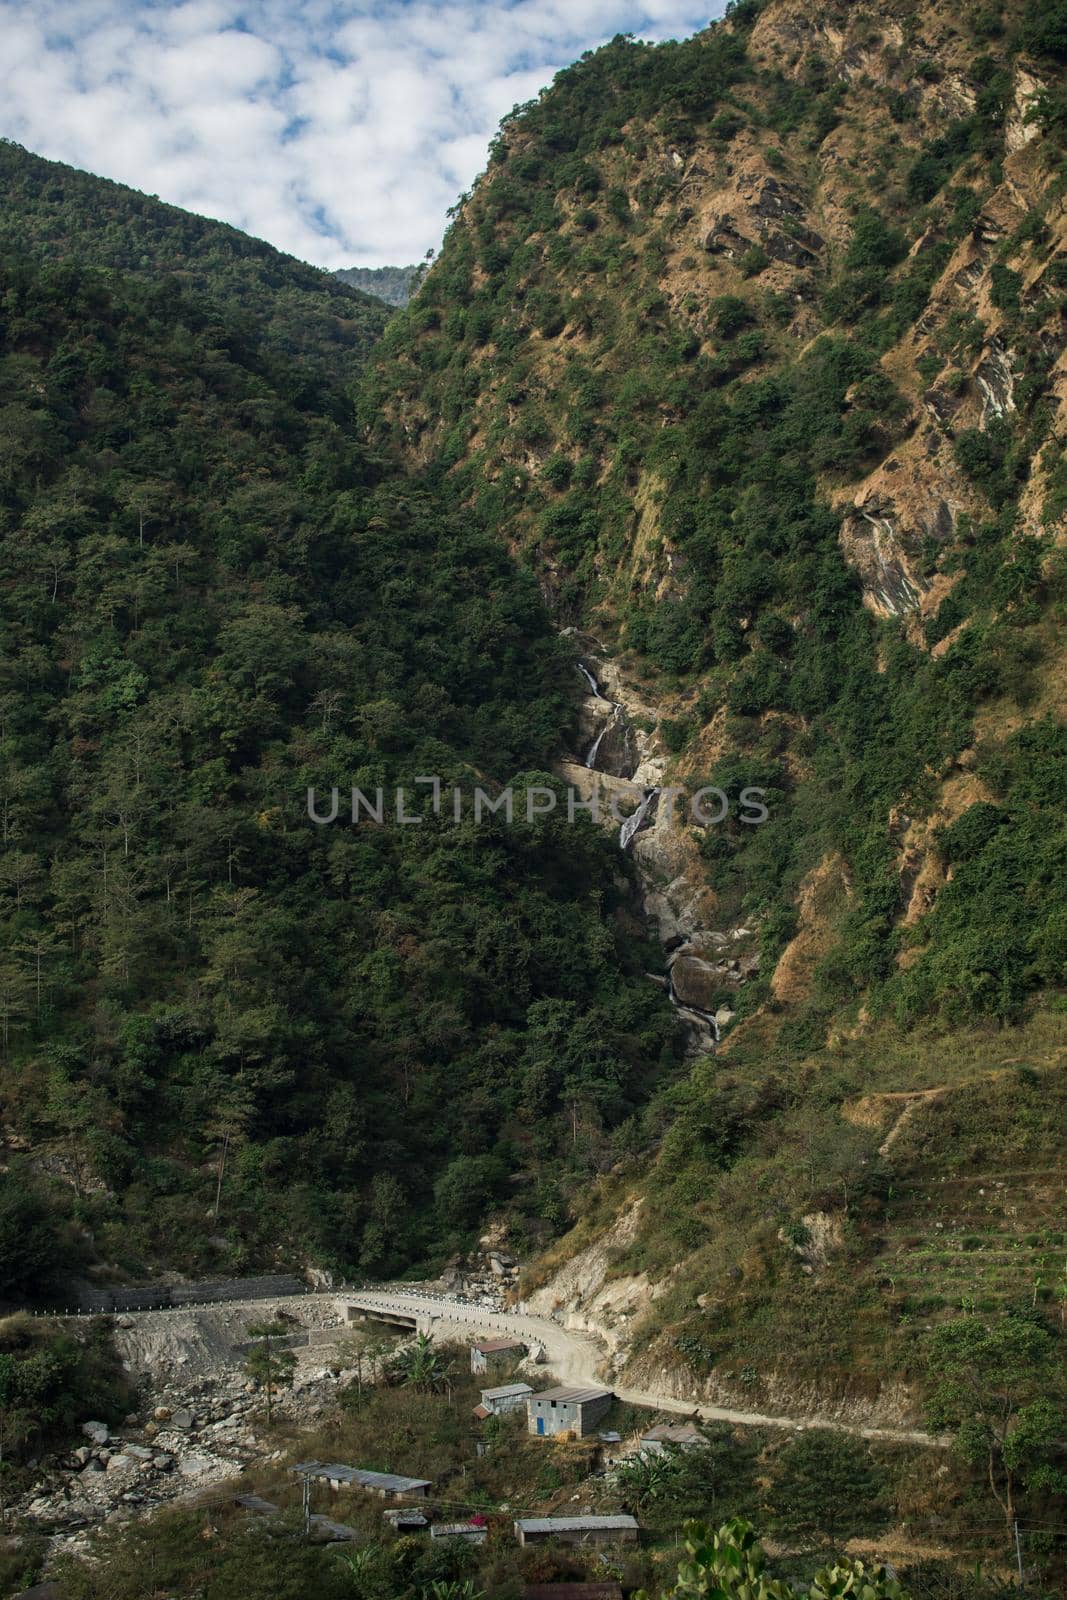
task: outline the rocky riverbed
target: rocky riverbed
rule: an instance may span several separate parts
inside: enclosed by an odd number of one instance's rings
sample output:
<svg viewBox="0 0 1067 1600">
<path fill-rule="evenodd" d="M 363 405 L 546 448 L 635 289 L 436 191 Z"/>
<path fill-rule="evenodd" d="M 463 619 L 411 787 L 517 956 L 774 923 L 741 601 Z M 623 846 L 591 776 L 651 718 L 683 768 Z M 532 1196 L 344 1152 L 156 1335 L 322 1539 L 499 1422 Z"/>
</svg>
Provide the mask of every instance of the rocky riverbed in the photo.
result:
<svg viewBox="0 0 1067 1600">
<path fill-rule="evenodd" d="M 311 1426 L 335 1401 L 339 1387 L 354 1374 L 353 1351 L 345 1347 L 346 1330 L 333 1295 L 299 1297 L 277 1303 L 230 1304 L 185 1311 L 149 1312 L 115 1318 L 114 1340 L 141 1402 L 118 1426 L 91 1419 L 81 1426 L 82 1441 L 67 1455 L 42 1463 L 35 1487 L 12 1509 L 32 1529 L 49 1537 L 49 1556 L 86 1553 L 93 1529 L 147 1515 L 166 1503 L 192 1497 L 239 1474 L 254 1461 L 269 1459 L 276 1449 L 276 1435 L 265 1427 L 264 1400 L 243 1372 L 251 1326 L 269 1319 L 284 1323 L 297 1360 L 292 1388 L 279 1392 L 273 1405 L 277 1417 Z"/>
</svg>

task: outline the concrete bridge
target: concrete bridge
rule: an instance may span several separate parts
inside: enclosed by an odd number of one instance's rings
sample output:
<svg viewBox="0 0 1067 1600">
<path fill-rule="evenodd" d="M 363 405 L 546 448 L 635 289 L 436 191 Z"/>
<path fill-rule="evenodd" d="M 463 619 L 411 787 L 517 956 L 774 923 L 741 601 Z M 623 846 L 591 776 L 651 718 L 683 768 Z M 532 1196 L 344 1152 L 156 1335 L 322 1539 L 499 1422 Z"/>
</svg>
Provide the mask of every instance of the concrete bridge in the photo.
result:
<svg viewBox="0 0 1067 1600">
<path fill-rule="evenodd" d="M 337 1308 L 346 1325 L 375 1322 L 410 1333 L 432 1334 L 435 1317 L 410 1302 L 394 1301 L 390 1296 L 373 1293 L 348 1292 L 337 1297 Z"/>
</svg>

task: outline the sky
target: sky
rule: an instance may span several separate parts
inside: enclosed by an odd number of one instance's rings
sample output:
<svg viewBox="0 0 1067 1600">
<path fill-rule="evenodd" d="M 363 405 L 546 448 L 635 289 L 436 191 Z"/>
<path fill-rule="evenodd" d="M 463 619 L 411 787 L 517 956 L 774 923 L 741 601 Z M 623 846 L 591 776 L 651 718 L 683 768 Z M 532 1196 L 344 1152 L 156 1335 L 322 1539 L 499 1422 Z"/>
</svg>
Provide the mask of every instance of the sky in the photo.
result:
<svg viewBox="0 0 1067 1600">
<path fill-rule="evenodd" d="M 726 9 L 723 0 L 283 0 L 0 0 L 0 134 L 42 155 L 121 181 L 195 212 L 222 219 L 320 266 L 408 264 L 439 244 L 450 207 L 484 166 L 488 144 L 503 114 L 537 94 L 561 67 L 622 31 L 653 40 L 689 35 Z"/>
</svg>

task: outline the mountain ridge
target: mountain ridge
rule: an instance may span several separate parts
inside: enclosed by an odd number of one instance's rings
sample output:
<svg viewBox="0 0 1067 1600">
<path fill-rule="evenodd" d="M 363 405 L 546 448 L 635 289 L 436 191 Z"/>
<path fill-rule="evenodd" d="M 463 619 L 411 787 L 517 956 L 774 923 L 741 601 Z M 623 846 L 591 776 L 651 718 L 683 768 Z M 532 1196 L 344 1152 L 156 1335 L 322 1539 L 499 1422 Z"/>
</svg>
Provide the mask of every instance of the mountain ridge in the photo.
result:
<svg viewBox="0 0 1067 1600">
<path fill-rule="evenodd" d="M 374 295 L 393 307 L 402 308 L 409 304 L 417 274 L 422 270 L 421 264 L 414 264 L 404 267 L 380 267 L 376 268 L 358 267 L 337 269 L 334 275 L 343 282 Z"/>
<path fill-rule="evenodd" d="M 142 223 L 87 230 L 86 264 L 52 262 L 97 190 L 21 155 L 0 148 L 18 200 L 0 226 L 4 657 L 3 1065 L 5 1112 L 0 1241 L 14 1303 L 30 1303 L 58 1271 L 108 1278 L 291 1266 L 377 1277 L 450 1271 L 481 1236 L 524 1261 L 521 1295 L 574 1330 L 603 1330 L 620 1387 L 742 1412 L 957 1429 L 952 1458 L 896 1463 L 897 1512 L 979 1554 L 1005 1456 L 977 1450 L 938 1362 L 949 1340 L 1029 1342 L 1016 1374 L 1026 1405 L 1060 1400 L 1052 1361 L 1062 1341 L 1067 1034 L 1064 295 L 1067 290 L 1062 5 L 828 4 L 745 0 L 693 39 L 652 46 L 617 37 L 508 117 L 415 300 L 394 313 L 257 245 L 241 246 L 192 218 L 193 280 L 182 283 L 182 222 L 144 202 L 166 272 L 134 258 Z M 450 823 L 419 784 L 436 772 L 446 787 L 549 788 L 559 802 L 551 819 Z M 349 790 L 421 793 L 416 826 L 314 824 L 305 798 Z M 1019 1492 L 1035 1520 L 1056 1512 L 1059 1423 L 1035 1416 Z M 565 805 L 649 789 L 632 843 Z M 712 785 L 726 797 L 719 825 L 666 801 Z M 769 816 L 746 827 L 738 800 L 754 786 Z"/>
</svg>

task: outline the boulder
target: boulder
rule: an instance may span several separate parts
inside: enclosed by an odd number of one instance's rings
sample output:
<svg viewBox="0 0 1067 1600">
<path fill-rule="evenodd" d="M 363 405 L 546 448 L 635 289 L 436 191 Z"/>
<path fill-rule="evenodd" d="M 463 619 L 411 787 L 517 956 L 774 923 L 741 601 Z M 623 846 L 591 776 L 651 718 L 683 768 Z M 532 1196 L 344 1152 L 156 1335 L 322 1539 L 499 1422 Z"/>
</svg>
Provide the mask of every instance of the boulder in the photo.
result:
<svg viewBox="0 0 1067 1600">
<path fill-rule="evenodd" d="M 106 1443 L 110 1435 L 109 1427 L 106 1423 L 101 1421 L 92 1420 L 82 1424 L 81 1432 L 95 1444 L 102 1445 Z"/>
<path fill-rule="evenodd" d="M 180 1430 L 190 1430 L 194 1425 L 193 1414 L 187 1409 L 181 1408 L 173 1412 L 170 1422 L 172 1428 Z"/>
<path fill-rule="evenodd" d="M 178 1464 L 179 1471 L 184 1476 L 199 1476 L 211 1470 L 213 1464 L 211 1460 L 203 1456 L 191 1455 L 181 1459 Z"/>
<path fill-rule="evenodd" d="M 136 1444 L 127 1443 L 123 1445 L 123 1450 L 126 1455 L 140 1461 L 150 1461 L 154 1453 L 152 1449 Z"/>
<path fill-rule="evenodd" d="M 721 992 L 724 985 L 723 975 L 718 965 L 709 962 L 700 957 L 683 951 L 675 959 L 670 967 L 671 980 L 674 997 L 681 1004 L 706 1013 L 712 1012 L 717 997 Z"/>
<path fill-rule="evenodd" d="M 108 1460 L 106 1469 L 109 1473 L 113 1471 L 122 1470 L 131 1467 L 135 1464 L 132 1458 L 122 1453 L 115 1453 L 110 1456 Z"/>
</svg>

